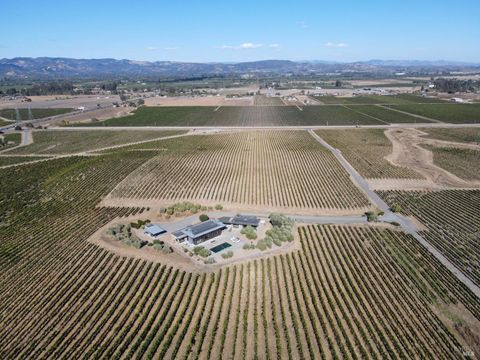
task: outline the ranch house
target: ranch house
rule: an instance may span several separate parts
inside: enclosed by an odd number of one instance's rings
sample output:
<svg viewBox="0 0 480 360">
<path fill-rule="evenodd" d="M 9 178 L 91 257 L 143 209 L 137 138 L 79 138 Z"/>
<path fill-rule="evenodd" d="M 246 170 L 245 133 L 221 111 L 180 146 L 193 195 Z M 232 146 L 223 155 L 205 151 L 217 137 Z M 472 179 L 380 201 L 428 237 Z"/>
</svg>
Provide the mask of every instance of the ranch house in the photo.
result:
<svg viewBox="0 0 480 360">
<path fill-rule="evenodd" d="M 222 222 L 215 220 L 207 220 L 207 221 L 194 225 L 190 226 L 178 231 L 171 233 L 176 239 L 178 241 L 182 241 L 186 240 L 193 245 L 197 245 L 203 242 L 211 239 L 220 235 L 225 228 L 225 226 Z"/>
</svg>

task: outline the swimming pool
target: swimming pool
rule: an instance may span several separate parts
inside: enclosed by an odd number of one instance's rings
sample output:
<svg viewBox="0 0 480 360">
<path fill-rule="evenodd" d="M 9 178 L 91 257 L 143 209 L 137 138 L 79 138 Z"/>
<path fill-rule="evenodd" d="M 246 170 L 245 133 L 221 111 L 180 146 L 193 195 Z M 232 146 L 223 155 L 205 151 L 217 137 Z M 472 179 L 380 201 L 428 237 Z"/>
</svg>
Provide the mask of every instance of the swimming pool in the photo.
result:
<svg viewBox="0 0 480 360">
<path fill-rule="evenodd" d="M 230 244 L 225 242 L 225 243 L 220 244 L 210 249 L 211 252 L 217 253 L 227 248 L 233 246 Z"/>
</svg>

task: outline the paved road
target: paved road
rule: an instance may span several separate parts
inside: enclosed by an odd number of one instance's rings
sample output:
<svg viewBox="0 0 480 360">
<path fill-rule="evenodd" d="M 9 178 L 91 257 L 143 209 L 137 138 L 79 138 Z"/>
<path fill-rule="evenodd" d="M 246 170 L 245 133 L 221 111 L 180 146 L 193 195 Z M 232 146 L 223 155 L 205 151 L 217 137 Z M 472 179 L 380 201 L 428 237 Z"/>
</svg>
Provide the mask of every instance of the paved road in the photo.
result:
<svg viewBox="0 0 480 360">
<path fill-rule="evenodd" d="M 331 151 L 336 158 L 350 175 L 359 188 L 363 190 L 373 204 L 385 213 L 381 220 L 398 222 L 402 228 L 406 233 L 411 235 L 418 241 L 438 260 L 448 269 L 480 299 L 480 288 L 476 285 L 454 265 L 434 247 L 421 236 L 417 231 L 416 227 L 412 221 L 402 215 L 391 212 L 388 204 L 379 197 L 375 192 L 371 190 L 367 182 L 350 164 L 343 156 L 340 150 L 334 148 L 326 142 L 311 129 L 309 129 L 309 133 L 321 144 Z"/>
</svg>

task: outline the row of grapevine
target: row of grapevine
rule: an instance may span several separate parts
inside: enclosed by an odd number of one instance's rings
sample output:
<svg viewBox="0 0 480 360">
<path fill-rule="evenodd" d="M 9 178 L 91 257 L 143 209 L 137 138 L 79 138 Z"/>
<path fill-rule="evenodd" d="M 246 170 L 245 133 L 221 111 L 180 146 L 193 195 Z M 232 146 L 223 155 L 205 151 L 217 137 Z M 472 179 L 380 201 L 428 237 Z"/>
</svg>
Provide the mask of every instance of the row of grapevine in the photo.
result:
<svg viewBox="0 0 480 360">
<path fill-rule="evenodd" d="M 369 204 L 362 192 L 354 185 L 345 171 L 332 155 L 321 146 L 305 131 L 265 131 L 203 136 L 196 139 L 188 138 L 176 139 L 176 147 L 188 149 L 183 152 L 167 151 L 150 160 L 118 185 L 110 196 L 114 204 L 117 200 L 135 201 L 139 203 L 151 201 L 168 203 L 183 200 L 190 200 L 205 203 L 229 203 L 238 205 L 276 208 L 321 209 L 341 209 L 350 210 L 367 208 Z M 164 146 L 168 149 L 171 142 L 163 142 Z M 192 146 L 191 141 L 196 141 L 196 147 Z"/>
<path fill-rule="evenodd" d="M 421 232 L 422 236 L 445 256 L 476 284 L 480 286 L 480 251 L 478 244 L 480 237 L 480 190 L 445 190 L 443 191 L 387 191 L 379 193 L 391 206 L 395 205 L 400 207 L 403 214 L 417 218 L 429 230 Z"/>
</svg>

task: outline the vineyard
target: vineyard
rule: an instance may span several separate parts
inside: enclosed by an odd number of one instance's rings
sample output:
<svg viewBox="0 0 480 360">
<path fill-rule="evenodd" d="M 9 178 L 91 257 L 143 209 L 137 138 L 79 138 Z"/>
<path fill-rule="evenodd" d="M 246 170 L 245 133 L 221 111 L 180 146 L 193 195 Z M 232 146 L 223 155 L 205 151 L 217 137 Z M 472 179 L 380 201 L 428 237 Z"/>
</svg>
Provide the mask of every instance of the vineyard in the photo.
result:
<svg viewBox="0 0 480 360">
<path fill-rule="evenodd" d="M 461 104 L 447 103 L 445 104 L 421 104 L 399 105 L 388 105 L 395 109 L 437 120 L 449 123 L 480 123 L 480 104 Z"/>
<path fill-rule="evenodd" d="M 374 179 L 391 178 L 414 179 L 422 179 L 421 175 L 411 169 L 395 166 L 383 158 L 392 152 L 392 144 L 384 134 L 384 130 L 380 129 L 350 129 L 346 130 L 318 130 L 315 132 L 332 146 L 339 149 L 352 166 L 364 177 Z"/>
<path fill-rule="evenodd" d="M 420 129 L 425 132 L 428 133 L 427 138 L 431 138 L 440 140 L 458 142 L 463 143 L 467 143 L 471 142 L 476 143 L 480 143 L 480 128 L 469 127 L 471 128 L 447 128 L 449 129 L 441 128 L 436 128 Z"/>
<path fill-rule="evenodd" d="M 318 195 L 303 196 L 294 185 L 298 182 L 311 191 L 322 191 L 330 186 L 323 174 L 329 174 L 344 192 L 354 187 L 338 169 L 333 175 L 318 167 L 338 168 L 306 132 L 273 132 L 191 136 L 188 143 L 182 138 L 151 142 L 92 157 L 74 156 L 0 170 L 0 355 L 1 359 L 92 358 L 112 359 L 129 358 L 229 359 L 370 358 L 375 359 L 420 358 L 445 359 L 462 358 L 461 348 L 478 348 L 479 300 L 413 238 L 403 233 L 384 228 L 365 226 L 311 225 L 298 227 L 299 251 L 256 260 L 205 273 L 191 273 L 161 264 L 116 255 L 86 240 L 99 229 L 116 218 L 141 214 L 144 209 L 131 207 L 96 207 L 102 198 L 144 166 L 177 156 L 188 163 L 196 154 L 208 165 L 220 154 L 223 162 L 243 160 L 242 171 L 233 172 L 238 180 L 253 167 L 262 173 L 263 166 L 272 172 L 271 181 L 278 181 L 277 193 L 307 202 Z M 478 192 L 468 192 L 468 199 L 460 199 L 462 192 L 453 192 L 447 204 L 437 204 L 436 208 L 447 209 L 460 200 L 464 207 L 462 227 L 478 223 Z M 244 194 L 248 188 L 246 182 L 235 190 Z M 296 169 L 297 178 L 288 173 L 288 165 Z M 457 226 L 462 222 L 452 216 L 450 226 Z M 325 181 L 318 186 L 307 181 Z"/>
<path fill-rule="evenodd" d="M 412 192 L 390 191 L 378 193 L 391 205 L 398 204 L 402 213 L 416 217 L 422 223 L 427 227 L 428 231 L 421 232 L 423 237 L 435 247 L 473 281 L 480 286 L 480 251 L 478 244 L 480 237 L 480 190 L 446 190 L 434 192 Z"/>
<path fill-rule="evenodd" d="M 429 103 L 444 103 L 445 101 L 439 99 L 422 97 L 416 95 L 408 94 L 401 94 L 397 95 L 371 95 L 348 97 L 322 96 L 314 96 L 313 98 L 320 101 L 325 104 L 359 105 L 378 104 L 396 104 Z"/>
<path fill-rule="evenodd" d="M 434 164 L 461 178 L 461 179 L 468 180 L 480 181 L 480 150 L 463 149 L 448 147 L 441 147 L 424 145 L 428 150 L 432 151 Z"/>
<path fill-rule="evenodd" d="M 8 152 L 8 154 L 28 154 L 51 155 L 75 153 L 83 152 L 111 146 L 121 145 L 126 143 L 156 139 L 167 136 L 177 135 L 183 133 L 182 131 L 154 131 L 142 130 L 136 131 L 104 130 L 93 131 L 89 130 L 55 130 L 53 131 L 37 131 L 33 132 L 33 137 L 34 143 L 30 145 L 17 148 Z"/>
<path fill-rule="evenodd" d="M 26 157 L 20 156 L 0 156 L 0 167 L 14 164 L 18 164 L 26 162 L 44 159 L 45 157 L 30 156 Z"/>
<path fill-rule="evenodd" d="M 166 204 L 186 200 L 203 203 L 227 203 L 242 206 L 273 210 L 294 208 L 311 211 L 315 209 L 357 211 L 368 207 L 369 203 L 362 193 L 351 181 L 348 175 L 331 153 L 316 142 L 306 131 L 258 131 L 204 136 L 192 136 L 164 141 L 160 143 L 163 151 L 139 168 L 119 184 L 107 199 L 107 205 L 133 199 L 137 204 L 162 203 Z"/>
<path fill-rule="evenodd" d="M 358 105 L 356 106 L 349 106 L 348 108 L 359 113 L 367 115 L 386 123 L 418 123 L 416 122 L 426 123 L 431 122 L 424 119 L 420 119 L 410 115 L 396 111 L 390 110 L 389 108 L 373 105 Z"/>
<path fill-rule="evenodd" d="M 7 126 L 7 125 L 11 125 L 12 123 L 12 122 L 1 119 L 0 120 L 0 127 Z"/>
<path fill-rule="evenodd" d="M 411 123 L 420 122 L 418 118 L 385 108 L 373 105 L 366 106 L 362 105 L 350 106 L 336 105 L 322 106 L 305 106 L 300 109 L 295 106 L 278 106 L 271 104 L 267 106 L 224 106 L 220 107 L 202 106 L 180 106 L 142 107 L 136 110 L 132 115 L 89 123 L 75 124 L 75 126 L 232 126 L 236 127 L 253 126 L 323 126 L 346 125 L 385 125 L 389 123 Z M 430 121 L 421 118 L 421 123 Z"/>
<path fill-rule="evenodd" d="M 30 109 L 32 118 L 33 119 L 43 118 L 68 113 L 74 110 L 70 108 L 34 108 Z M 0 109 L 0 117 L 3 117 L 7 119 L 13 120 L 17 120 L 17 113 L 16 109 Z M 18 115 L 20 116 L 20 120 L 29 120 L 30 118 L 29 109 L 25 108 L 20 108 L 22 109 L 18 109 Z"/>
<path fill-rule="evenodd" d="M 254 100 L 254 106 L 283 106 L 284 104 L 282 100 L 278 97 L 273 97 L 262 95 L 255 95 Z"/>
</svg>

